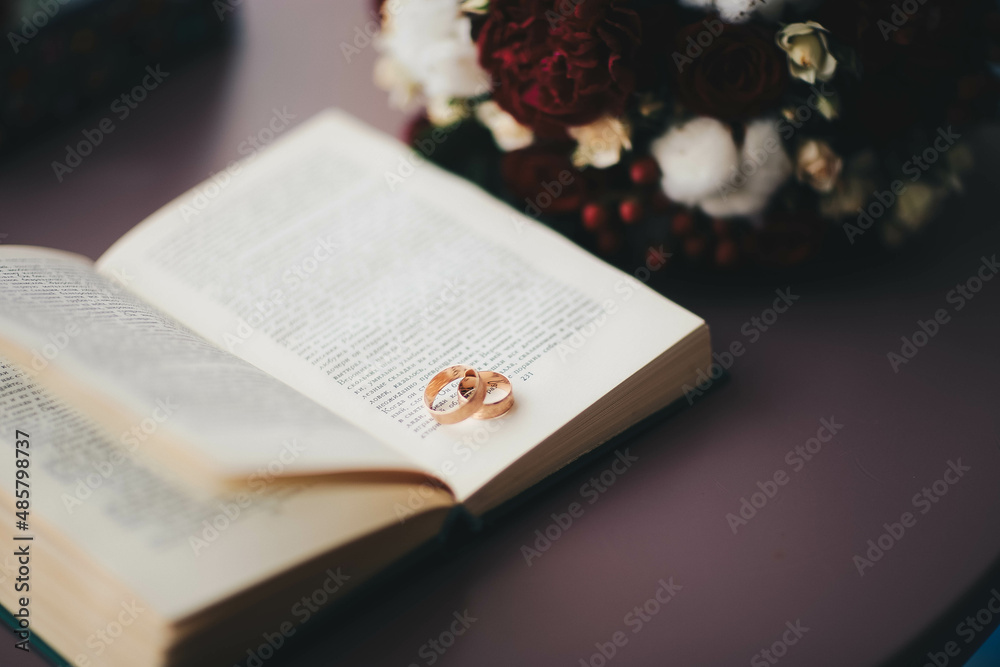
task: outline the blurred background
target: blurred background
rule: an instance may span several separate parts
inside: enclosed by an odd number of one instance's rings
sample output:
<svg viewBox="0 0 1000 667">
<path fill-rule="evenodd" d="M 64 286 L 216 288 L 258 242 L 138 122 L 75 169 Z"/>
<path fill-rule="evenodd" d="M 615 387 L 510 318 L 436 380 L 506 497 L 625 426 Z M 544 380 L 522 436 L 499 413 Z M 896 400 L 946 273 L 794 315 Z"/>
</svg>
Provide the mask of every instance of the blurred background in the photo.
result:
<svg viewBox="0 0 1000 667">
<path fill-rule="evenodd" d="M 0 2 L 8 22 L 0 58 L 0 232 L 7 235 L 2 242 L 67 248 L 96 258 L 111 242 L 165 203 L 240 157 L 238 146 L 265 127 L 277 109 L 294 116 L 293 125 L 330 106 L 339 106 L 389 133 L 398 134 L 405 118 L 388 107 L 384 93 L 371 85 L 375 48 L 365 48 L 347 63 L 339 43 L 352 37 L 353 28 L 374 19 L 368 2 L 290 2 L 281 6 L 237 0 L 154 0 L 147 2 L 78 0 L 45 2 Z M 70 173 L 56 174 L 52 162 L 67 163 L 67 144 L 75 145 L 109 118 L 115 129 Z M 43 9 L 19 13 L 44 4 L 57 12 L 15 55 L 7 33 L 23 31 L 25 16 L 46 15 Z M 142 83 L 150 66 L 165 72 L 164 80 L 141 101 L 120 99 Z"/>
</svg>

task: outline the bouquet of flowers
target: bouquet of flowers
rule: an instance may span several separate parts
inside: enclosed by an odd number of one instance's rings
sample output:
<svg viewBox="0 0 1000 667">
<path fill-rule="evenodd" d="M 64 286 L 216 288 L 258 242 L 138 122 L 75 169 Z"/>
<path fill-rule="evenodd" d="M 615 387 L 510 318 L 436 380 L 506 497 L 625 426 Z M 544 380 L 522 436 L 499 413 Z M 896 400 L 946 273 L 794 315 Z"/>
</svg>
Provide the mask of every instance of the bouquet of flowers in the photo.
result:
<svg viewBox="0 0 1000 667">
<path fill-rule="evenodd" d="M 627 263 L 635 251 L 664 246 L 675 264 L 719 268 L 797 265 L 816 255 L 896 246 L 926 227 L 972 165 L 966 138 L 973 124 L 996 118 L 1000 92 L 993 63 L 1000 59 L 1000 14 L 991 0 L 383 0 L 375 77 L 396 105 L 422 109 L 408 137 L 423 155 L 474 181 L 596 251 Z"/>
</svg>

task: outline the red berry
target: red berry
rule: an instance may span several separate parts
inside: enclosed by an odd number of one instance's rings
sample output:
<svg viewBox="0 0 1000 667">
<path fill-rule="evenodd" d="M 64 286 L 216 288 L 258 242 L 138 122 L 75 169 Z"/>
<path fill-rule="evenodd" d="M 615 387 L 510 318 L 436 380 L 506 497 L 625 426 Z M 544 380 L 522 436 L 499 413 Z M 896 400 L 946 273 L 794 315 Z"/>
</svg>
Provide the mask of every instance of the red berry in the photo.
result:
<svg viewBox="0 0 1000 667">
<path fill-rule="evenodd" d="M 666 265 L 669 261 L 671 253 L 662 251 L 663 245 L 656 248 L 650 247 L 646 253 L 646 266 L 654 271 L 659 269 Z"/>
<path fill-rule="evenodd" d="M 735 264 L 738 254 L 736 244 L 732 241 L 727 239 L 719 243 L 715 250 L 715 260 L 718 265 L 724 267 L 729 267 Z"/>
<path fill-rule="evenodd" d="M 643 206 L 639 201 L 633 198 L 629 198 L 622 201 L 619 206 L 619 214 L 623 222 L 627 224 L 633 224 L 641 220 L 644 214 Z"/>
<path fill-rule="evenodd" d="M 583 224 L 585 228 L 592 231 L 600 228 L 606 225 L 609 217 L 607 209 L 600 204 L 591 202 L 583 206 L 581 215 Z"/>
<path fill-rule="evenodd" d="M 654 183 L 659 179 L 660 175 L 658 164 L 652 157 L 643 157 L 634 161 L 630 167 L 630 177 L 633 182 L 640 185 L 646 185 Z"/>
<path fill-rule="evenodd" d="M 699 258 L 704 252 L 707 246 L 705 239 L 699 236 L 691 236 L 684 240 L 684 251 L 686 255 L 692 258 Z"/>
<path fill-rule="evenodd" d="M 673 233 L 677 236 L 685 236 L 691 233 L 694 227 L 694 220 L 692 214 L 687 211 L 681 211 L 674 216 L 671 226 Z"/>
</svg>

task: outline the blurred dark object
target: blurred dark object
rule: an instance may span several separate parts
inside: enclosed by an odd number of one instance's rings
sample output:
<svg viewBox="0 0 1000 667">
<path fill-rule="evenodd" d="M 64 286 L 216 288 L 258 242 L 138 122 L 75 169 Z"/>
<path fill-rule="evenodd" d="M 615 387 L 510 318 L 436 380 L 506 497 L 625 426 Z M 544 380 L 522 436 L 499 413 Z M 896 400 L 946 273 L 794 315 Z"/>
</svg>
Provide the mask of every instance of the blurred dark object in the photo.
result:
<svg viewBox="0 0 1000 667">
<path fill-rule="evenodd" d="M 772 212 L 765 225 L 757 227 L 714 218 L 671 202 L 659 191 L 658 176 L 650 177 L 643 161 L 627 165 L 623 162 L 608 169 L 577 169 L 567 164 L 566 150 L 557 142 L 506 153 L 498 149 L 488 129 L 469 120 L 450 127 L 443 141 L 428 144 L 433 127 L 424 116 L 417 116 L 404 133 L 404 139 L 430 161 L 466 179 L 629 274 L 655 264 L 650 284 L 680 276 L 701 282 L 729 285 L 736 281 L 769 284 L 778 279 L 810 280 L 883 263 L 896 253 L 887 249 L 875 234 L 866 235 L 852 245 L 837 227 L 810 210 Z M 560 181 L 559 174 L 573 174 L 569 186 Z M 628 215 L 637 205 L 641 214 L 631 222 Z M 568 204 L 586 201 L 578 211 Z M 627 191 L 629 199 L 617 201 Z"/>
<path fill-rule="evenodd" d="M 16 150 L 51 128 L 67 122 L 86 110 L 109 106 L 115 98 L 141 84 L 147 67 L 169 70 L 225 42 L 234 22 L 234 8 L 241 0 L 0 0 L 0 19 L 5 43 L 0 49 L 0 155 Z"/>
</svg>

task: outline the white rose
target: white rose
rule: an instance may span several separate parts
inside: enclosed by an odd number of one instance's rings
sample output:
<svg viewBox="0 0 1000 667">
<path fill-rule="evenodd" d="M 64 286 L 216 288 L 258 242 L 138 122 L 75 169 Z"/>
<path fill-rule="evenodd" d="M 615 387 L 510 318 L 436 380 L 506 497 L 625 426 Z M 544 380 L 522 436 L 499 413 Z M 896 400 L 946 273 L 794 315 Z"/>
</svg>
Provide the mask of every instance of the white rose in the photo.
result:
<svg viewBox="0 0 1000 667">
<path fill-rule="evenodd" d="M 568 133 L 579 143 L 572 157 L 573 164 L 578 167 L 591 166 L 599 168 L 608 168 L 620 162 L 622 150 L 631 150 L 631 131 L 627 123 L 620 119 L 610 116 L 606 116 L 588 125 L 568 128 Z"/>
<path fill-rule="evenodd" d="M 818 192 L 826 194 L 834 190 L 843 168 L 843 159 L 836 154 L 827 142 L 820 140 L 807 140 L 800 145 L 796 158 L 796 175 L 799 181 L 807 184 Z"/>
<path fill-rule="evenodd" d="M 531 129 L 520 124 L 512 115 L 500 108 L 496 101 L 490 100 L 477 105 L 476 114 L 480 122 L 490 130 L 499 148 L 504 151 L 512 151 L 527 147 L 533 143 L 534 135 Z"/>
<path fill-rule="evenodd" d="M 835 75 L 838 63 L 830 52 L 826 28 L 812 21 L 804 23 L 794 23 L 781 28 L 776 37 L 777 44 L 788 54 L 790 72 L 794 77 L 813 85 L 817 81 L 830 81 Z"/>
</svg>

